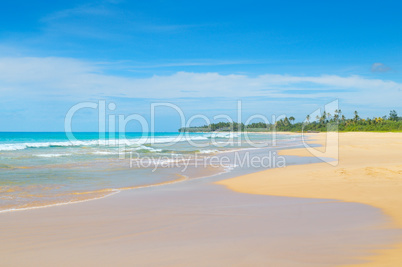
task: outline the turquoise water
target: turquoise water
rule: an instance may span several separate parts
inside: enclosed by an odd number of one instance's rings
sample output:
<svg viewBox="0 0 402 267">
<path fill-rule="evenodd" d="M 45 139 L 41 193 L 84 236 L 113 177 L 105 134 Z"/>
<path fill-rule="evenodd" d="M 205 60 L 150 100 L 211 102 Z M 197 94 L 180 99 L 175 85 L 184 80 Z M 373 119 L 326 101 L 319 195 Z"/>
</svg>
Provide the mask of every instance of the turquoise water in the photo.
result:
<svg viewBox="0 0 402 267">
<path fill-rule="evenodd" d="M 102 197 L 115 193 L 123 189 L 158 184 L 211 175 L 231 170 L 231 166 L 205 166 L 194 164 L 197 160 L 227 151 L 242 149 L 258 146 L 272 146 L 272 140 L 270 135 L 254 134 L 247 136 L 253 143 L 247 143 L 244 134 L 234 133 L 190 133 L 185 135 L 178 133 L 127 133 L 123 136 L 118 134 L 80 133 L 74 133 L 74 137 L 68 136 L 64 133 L 34 133 L 2 132 L 0 136 L 0 211 L 66 203 Z M 290 137 L 278 135 L 277 140 L 287 141 Z"/>
</svg>

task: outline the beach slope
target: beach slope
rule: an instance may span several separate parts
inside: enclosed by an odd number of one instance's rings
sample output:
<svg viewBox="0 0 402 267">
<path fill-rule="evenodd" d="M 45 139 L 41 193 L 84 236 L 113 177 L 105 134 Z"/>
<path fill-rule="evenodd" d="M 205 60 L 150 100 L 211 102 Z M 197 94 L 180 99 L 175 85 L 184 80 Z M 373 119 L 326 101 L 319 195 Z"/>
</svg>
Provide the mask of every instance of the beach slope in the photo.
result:
<svg viewBox="0 0 402 267">
<path fill-rule="evenodd" d="M 391 228 L 402 228 L 402 133 L 339 133 L 339 162 L 337 166 L 333 166 L 327 163 L 320 163 L 285 167 L 287 168 L 272 169 L 217 182 L 235 191 L 243 193 L 293 197 L 334 199 L 349 202 L 356 202 L 370 205 L 379 208 L 392 219 L 392 224 L 385 226 Z M 398 244 L 391 244 L 379 251 L 373 251 L 364 266 L 402 266 L 402 235 Z M 330 147 L 325 147 L 326 133 L 309 134 L 312 142 L 323 145 L 322 150 L 336 151 Z M 280 154 L 299 156 L 313 156 L 304 148 L 298 149 L 282 150 Z"/>
</svg>

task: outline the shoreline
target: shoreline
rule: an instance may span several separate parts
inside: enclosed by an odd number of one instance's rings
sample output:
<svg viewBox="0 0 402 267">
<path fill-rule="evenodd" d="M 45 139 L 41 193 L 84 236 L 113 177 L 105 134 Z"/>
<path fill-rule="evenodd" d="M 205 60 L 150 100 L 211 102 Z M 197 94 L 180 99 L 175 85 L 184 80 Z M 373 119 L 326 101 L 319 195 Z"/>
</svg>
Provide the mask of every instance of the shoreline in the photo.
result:
<svg viewBox="0 0 402 267">
<path fill-rule="evenodd" d="M 100 266 L 140 264 L 150 266 L 170 265 L 175 266 L 188 266 L 197 263 L 201 266 L 211 265 L 248 266 L 315 266 L 320 267 L 362 262 L 353 258 L 355 248 L 364 245 L 378 246 L 393 239 L 392 233 L 379 228 L 388 220 L 379 210 L 366 205 L 333 201 L 326 198 L 316 199 L 289 198 L 244 194 L 240 194 L 213 183 L 229 178 L 240 177 L 245 173 L 255 174 L 255 169 L 238 168 L 237 171 L 188 180 L 184 183 L 177 183 L 165 186 L 157 186 L 135 190 L 126 190 L 107 198 L 71 205 L 4 214 L 0 214 L 0 231 L 4 241 L 0 243 L 0 257 L 4 257 L 9 265 L 28 266 L 35 264 L 45 266 L 53 266 L 57 264 L 63 266 L 96 264 Z M 290 156 L 287 163 L 296 167 L 309 162 L 319 162 Z M 262 155 L 267 151 L 251 150 L 257 155 Z M 69 258 L 64 262 L 60 262 L 60 257 Z"/>
<path fill-rule="evenodd" d="M 367 132 L 349 132 L 347 133 L 339 133 L 339 165 L 334 167 L 324 163 L 317 163 L 295 166 L 289 166 L 282 170 L 273 169 L 216 182 L 234 191 L 242 193 L 290 197 L 336 199 L 345 202 L 361 203 L 379 208 L 392 219 L 392 225 L 384 225 L 385 228 L 394 229 L 402 229 L 402 213 L 399 209 L 402 205 L 402 133 L 391 132 L 387 133 Z M 402 266 L 402 241 L 397 242 L 381 249 L 372 251 L 372 255 L 368 257 L 356 257 L 370 261 L 360 266 Z M 323 145 L 318 150 L 324 151 L 326 133 L 309 133 L 310 139 L 306 142 Z M 279 154 L 303 157 L 313 157 L 305 148 L 289 150 L 281 150 Z M 402 236 L 398 239 L 402 240 Z"/>
<path fill-rule="evenodd" d="M 34 204 L 21 207 L 13 207 L 11 208 L 7 207 L 4 209 L 0 209 L 0 213 L 14 212 L 45 208 L 75 204 L 102 199 L 119 193 L 124 190 L 129 190 L 150 187 L 160 186 L 168 184 L 181 182 L 187 180 L 206 178 L 212 177 L 229 171 L 225 170 L 220 172 L 214 173 L 210 175 L 203 175 L 199 177 L 193 178 L 188 177 L 184 180 L 181 174 L 176 174 L 180 178 L 162 182 L 149 184 L 145 184 L 136 186 L 130 186 L 111 188 L 104 188 L 96 190 L 84 192 L 72 192 L 69 194 L 76 195 L 83 195 L 88 194 L 87 198 L 79 198 L 73 199 L 66 201 L 51 202 L 38 204 Z M 216 155 L 228 153 L 233 153 L 242 151 L 253 150 L 257 150 L 262 148 L 248 147 L 242 148 L 231 148 L 228 150 L 217 151 L 210 154 L 212 155 Z M 294 146 L 298 146 L 300 144 L 293 144 L 289 145 L 283 145 L 276 148 L 283 149 L 290 149 Z M 277 134 L 282 135 L 282 132 Z M 25 167 L 19 167 L 22 168 L 27 168 Z M 93 196 L 88 196 L 91 194 Z"/>
<path fill-rule="evenodd" d="M 145 188 L 160 186 L 178 183 L 183 182 L 188 180 L 188 177 L 182 175 L 178 175 L 179 177 L 178 179 L 152 184 L 148 184 L 136 186 L 131 186 L 119 188 L 110 188 L 102 189 L 90 192 L 91 193 L 106 192 L 110 192 L 106 194 L 96 197 L 78 200 L 74 200 L 66 202 L 59 202 L 55 203 L 36 206 L 25 207 L 19 208 L 15 208 L 0 210 L 0 213 L 4 213 L 24 211 L 54 207 L 61 206 L 76 204 L 103 199 L 114 195 L 126 190 L 131 190 Z"/>
</svg>

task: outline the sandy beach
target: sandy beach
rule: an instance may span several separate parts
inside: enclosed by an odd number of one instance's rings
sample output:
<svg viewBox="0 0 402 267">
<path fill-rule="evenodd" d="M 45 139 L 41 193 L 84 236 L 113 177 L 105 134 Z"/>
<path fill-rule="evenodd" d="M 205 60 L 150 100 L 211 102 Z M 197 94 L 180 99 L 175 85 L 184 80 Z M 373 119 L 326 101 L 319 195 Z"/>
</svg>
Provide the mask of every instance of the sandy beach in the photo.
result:
<svg viewBox="0 0 402 267">
<path fill-rule="evenodd" d="M 400 238 L 398 213 L 401 202 L 397 178 L 400 178 L 401 134 L 351 133 L 341 135 L 341 156 L 339 166 L 335 167 L 297 155 L 308 156 L 300 149 L 281 151 L 290 166 L 241 176 L 234 178 L 232 173 L 160 186 L 123 191 L 107 198 L 70 205 L 4 213 L 0 213 L 0 266 L 73 266 L 139 265 L 146 266 L 339 266 L 362 264 L 372 260 L 382 266 L 397 266 L 400 250 L 394 245 Z M 324 136 L 320 134 L 313 137 L 319 142 Z M 375 162 L 376 154 L 381 158 Z"/>
<path fill-rule="evenodd" d="M 0 14 L 0 267 L 140 266 L 215 267 L 340 267 L 353 266 L 402 267 L 402 112 L 401 1 L 153 1 L 95 0 L 65 1 L 22 1 L 2 1 Z"/>
<path fill-rule="evenodd" d="M 393 220 L 391 224 L 382 227 L 397 228 L 402 228 L 402 133 L 360 133 L 339 133 L 339 164 L 334 166 L 324 163 L 296 166 L 289 166 L 284 169 L 273 169 L 228 180 L 217 182 L 237 192 L 256 194 L 309 198 L 323 198 L 336 199 L 341 201 L 367 204 L 380 209 Z M 380 250 L 374 250 L 374 255 L 365 258 L 368 262 L 361 266 L 402 266 L 402 235 L 399 235 L 399 242 L 385 246 Z M 300 156 L 312 156 L 306 149 L 282 150 L 280 154 Z M 325 133 L 307 135 L 313 139 L 311 143 L 318 143 L 325 146 Z M 355 255 L 359 258 L 365 257 Z"/>
</svg>

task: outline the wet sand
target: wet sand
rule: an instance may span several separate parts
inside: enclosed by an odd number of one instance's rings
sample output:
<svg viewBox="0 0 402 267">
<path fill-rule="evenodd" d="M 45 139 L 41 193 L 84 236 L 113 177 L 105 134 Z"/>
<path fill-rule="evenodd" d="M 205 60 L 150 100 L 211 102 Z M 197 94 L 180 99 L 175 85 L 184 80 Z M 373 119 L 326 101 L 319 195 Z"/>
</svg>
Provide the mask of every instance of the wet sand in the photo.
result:
<svg viewBox="0 0 402 267">
<path fill-rule="evenodd" d="M 253 194 L 240 194 L 214 183 L 252 170 L 242 169 L 213 177 L 190 180 L 174 184 L 123 191 L 107 198 L 70 205 L 4 213 L 0 214 L 0 266 L 30 266 L 34 265 L 49 266 L 118 266 L 123 265 L 154 266 L 332 266 L 364 262 L 356 259 L 356 255 L 369 257 L 371 249 L 377 249 L 395 241 L 396 231 L 382 227 L 392 223 L 379 209 L 357 203 L 346 203 L 328 199 L 291 198 Z M 289 164 L 299 164 L 317 161 L 290 156 L 286 158 Z M 288 167 L 277 171 L 287 172 Z"/>
<path fill-rule="evenodd" d="M 219 182 L 219 184 L 224 185 L 233 190 L 239 192 L 254 194 L 311 198 L 328 198 L 357 203 L 367 204 L 380 209 L 393 220 L 383 227 L 396 228 L 402 228 L 402 133 L 339 133 L 339 163 L 336 167 L 325 163 L 297 166 L 290 166 L 285 169 L 274 169 Z M 396 234 L 396 241 L 385 246 L 379 250 L 370 249 L 373 254 L 367 257 L 358 253 L 354 257 L 370 261 L 363 266 L 402 266 L 402 234 Z M 281 151 L 282 154 L 298 156 L 312 156 L 305 148 Z M 325 133 L 320 134 L 310 134 L 317 142 L 325 146 Z M 335 151 L 331 146 L 327 147 L 330 157 L 335 157 Z"/>
</svg>

